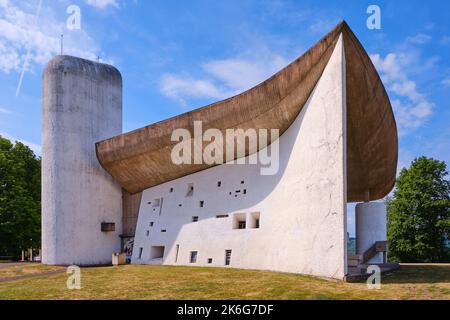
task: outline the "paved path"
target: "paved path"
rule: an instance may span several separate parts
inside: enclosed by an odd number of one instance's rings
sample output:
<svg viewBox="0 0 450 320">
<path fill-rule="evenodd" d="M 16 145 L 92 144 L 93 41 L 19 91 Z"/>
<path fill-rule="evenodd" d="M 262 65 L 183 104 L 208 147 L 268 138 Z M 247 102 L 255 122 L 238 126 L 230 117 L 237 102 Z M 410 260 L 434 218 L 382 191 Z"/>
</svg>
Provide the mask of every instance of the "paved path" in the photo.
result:
<svg viewBox="0 0 450 320">
<path fill-rule="evenodd" d="M 5 282 L 18 280 L 31 278 L 44 276 L 48 276 L 63 273 L 67 272 L 66 271 L 65 269 L 60 269 L 62 270 L 57 270 L 39 273 L 10 277 L 0 277 L 0 282 Z M 0 269 L 10 268 L 11 267 L 24 266 L 36 264 L 38 263 L 22 262 L 13 262 L 11 263 L 0 263 Z"/>
<path fill-rule="evenodd" d="M 47 272 L 35 274 L 26 275 L 11 277 L 7 277 L 1 278 L 0 276 L 0 283 L 2 282 L 6 282 L 19 280 L 37 277 L 49 276 L 59 274 L 64 273 L 67 271 L 64 269 L 62 270 L 58 270 Z"/>
<path fill-rule="evenodd" d="M 17 266 L 19 266 L 31 264 L 32 263 L 22 262 L 13 262 L 11 263 L 0 263 L 0 269 L 12 267 Z"/>
</svg>

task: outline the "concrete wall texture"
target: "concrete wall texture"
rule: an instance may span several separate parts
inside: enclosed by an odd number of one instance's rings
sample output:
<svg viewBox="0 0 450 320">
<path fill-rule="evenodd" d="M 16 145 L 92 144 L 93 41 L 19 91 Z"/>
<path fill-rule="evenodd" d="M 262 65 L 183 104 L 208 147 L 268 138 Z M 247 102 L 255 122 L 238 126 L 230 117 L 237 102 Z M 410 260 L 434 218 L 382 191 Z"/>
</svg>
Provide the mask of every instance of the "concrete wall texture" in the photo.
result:
<svg viewBox="0 0 450 320">
<path fill-rule="evenodd" d="M 136 233 L 132 262 L 145 264 L 160 263 L 172 265 L 225 266 L 226 250 L 231 250 L 230 267 L 294 272 L 342 279 L 347 272 L 346 233 L 346 100 L 344 44 L 341 36 L 319 81 L 297 119 L 279 139 L 280 161 L 278 174 L 271 176 L 260 176 L 260 165 L 224 164 L 147 189 L 143 192 Z M 246 221 L 246 229 L 236 229 L 240 221 Z M 188 191 L 190 186 L 195 186 L 191 195 Z M 194 217 L 199 217 L 196 223 Z"/>
<path fill-rule="evenodd" d="M 74 264 L 85 265 L 111 263 L 111 253 L 120 250 L 120 240 L 119 235 L 122 231 L 122 197 L 121 189 L 103 169 L 97 161 L 95 147 L 95 142 L 122 133 L 122 80 L 119 71 L 112 66 L 67 56 L 57 56 L 50 61 L 45 69 L 43 77 L 42 177 L 42 261 L 47 264 L 66 265 Z M 101 222 L 115 222 L 115 232 L 101 232 Z"/>
<path fill-rule="evenodd" d="M 386 219 L 387 215 L 386 206 L 385 202 L 370 202 L 366 203 L 360 203 L 356 205 L 355 213 L 356 239 L 356 254 L 361 255 L 373 245 L 377 241 L 385 241 L 387 238 L 387 223 Z M 380 251 L 373 258 L 368 261 L 369 264 L 383 263 L 383 255 Z"/>
</svg>

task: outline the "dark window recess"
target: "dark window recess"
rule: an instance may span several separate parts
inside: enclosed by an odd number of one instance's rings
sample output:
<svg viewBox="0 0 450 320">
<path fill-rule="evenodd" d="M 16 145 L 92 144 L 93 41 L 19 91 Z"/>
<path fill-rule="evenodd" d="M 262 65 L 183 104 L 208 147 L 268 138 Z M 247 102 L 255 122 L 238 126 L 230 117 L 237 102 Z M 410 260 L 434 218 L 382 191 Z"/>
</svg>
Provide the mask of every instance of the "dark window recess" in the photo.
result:
<svg viewBox="0 0 450 320">
<path fill-rule="evenodd" d="M 193 216 L 192 218 L 192 222 L 198 222 L 199 218 L 198 216 Z"/>
<path fill-rule="evenodd" d="M 150 259 L 162 259 L 164 256 L 165 247 L 163 246 L 152 246 L 150 250 Z"/>
<path fill-rule="evenodd" d="M 233 194 L 231 193 L 233 192 L 229 192 L 229 195 Z"/>
<path fill-rule="evenodd" d="M 210 264 L 212 263 L 213 259 L 212 258 L 208 258 L 207 263 Z"/>
<path fill-rule="evenodd" d="M 101 225 L 101 231 L 104 232 L 114 232 L 115 230 L 115 223 L 106 222 L 102 222 Z"/>
<path fill-rule="evenodd" d="M 216 215 L 216 218 L 226 218 L 230 215 Z"/>
<path fill-rule="evenodd" d="M 241 190 L 237 190 L 234 192 L 239 193 L 241 192 Z"/>
<path fill-rule="evenodd" d="M 148 205 L 151 205 L 152 202 L 150 202 L 152 201 L 148 202 Z"/>
<path fill-rule="evenodd" d="M 204 201 L 200 201 L 199 205 L 200 203 L 200 207 L 204 207 Z"/>
<path fill-rule="evenodd" d="M 191 251 L 190 254 L 190 263 L 195 263 L 197 262 L 197 258 L 198 252 L 196 251 Z"/>
<path fill-rule="evenodd" d="M 177 243 L 176 248 L 175 262 L 176 264 L 178 259 L 179 249 L 180 245 L 178 244 Z"/>
<path fill-rule="evenodd" d="M 188 190 L 186 196 L 188 197 L 193 195 L 194 191 L 194 186 L 191 182 L 191 184 L 188 184 Z"/>
<path fill-rule="evenodd" d="M 231 256 L 232 250 L 226 250 L 225 253 L 225 265 L 230 265 L 231 261 Z"/>
<path fill-rule="evenodd" d="M 218 181 L 217 186 L 220 187 L 221 187 L 222 182 L 220 181 Z"/>
<path fill-rule="evenodd" d="M 238 229 L 246 229 L 246 221 L 239 221 L 238 225 Z"/>
<path fill-rule="evenodd" d="M 143 248 L 139 248 L 139 252 L 138 259 L 141 259 L 142 258 Z"/>
<path fill-rule="evenodd" d="M 244 184 L 245 182 L 246 181 L 241 181 L 241 184 Z"/>
<path fill-rule="evenodd" d="M 174 190 L 173 186 L 171 189 L 170 187 L 170 189 L 171 194 Z"/>
<path fill-rule="evenodd" d="M 150 222 L 149 225 L 151 227 L 153 227 L 154 223 L 155 222 Z"/>
<path fill-rule="evenodd" d="M 256 220 L 255 218 L 255 228 L 260 228 L 260 221 L 258 217 Z"/>
<path fill-rule="evenodd" d="M 166 229 L 162 229 L 161 232 L 164 233 L 168 231 Z"/>
<path fill-rule="evenodd" d="M 182 207 L 182 204 L 177 205 L 180 207 Z"/>
<path fill-rule="evenodd" d="M 149 230 L 146 231 L 146 235 L 148 238 L 149 234 Z"/>
</svg>

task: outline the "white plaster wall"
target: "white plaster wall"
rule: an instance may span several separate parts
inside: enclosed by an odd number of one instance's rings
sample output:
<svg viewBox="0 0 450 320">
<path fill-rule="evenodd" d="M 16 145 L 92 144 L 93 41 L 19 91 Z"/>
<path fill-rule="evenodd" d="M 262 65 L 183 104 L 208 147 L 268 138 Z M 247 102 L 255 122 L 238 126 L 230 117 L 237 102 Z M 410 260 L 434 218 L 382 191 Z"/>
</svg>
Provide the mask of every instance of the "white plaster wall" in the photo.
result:
<svg viewBox="0 0 450 320">
<path fill-rule="evenodd" d="M 387 224 L 386 219 L 387 215 L 386 204 L 383 202 L 368 202 L 366 203 L 357 203 L 355 211 L 356 239 L 356 254 L 363 255 L 365 251 L 369 249 L 376 241 L 387 241 Z M 374 258 L 370 259 L 368 263 L 383 263 L 383 255 L 380 251 Z"/>
<path fill-rule="evenodd" d="M 120 235 L 122 228 L 122 208 L 121 189 L 101 167 L 96 158 L 95 142 L 122 133 L 122 83 L 120 73 L 114 67 L 69 56 L 57 56 L 49 62 L 44 73 L 43 84 L 42 168 L 42 263 L 56 265 L 86 265 L 111 263 L 111 254 L 120 249 Z M 101 232 L 101 222 L 115 222 L 117 231 L 107 233 Z"/>
<path fill-rule="evenodd" d="M 345 65 L 342 36 L 321 78 L 302 111 L 292 125 L 280 138 L 280 168 L 277 175 L 269 176 L 260 176 L 260 165 L 221 165 L 145 190 L 142 198 L 133 252 L 132 263 L 161 263 L 168 264 L 224 267 L 226 249 L 232 249 L 231 267 L 293 272 L 341 279 L 346 273 L 346 222 L 345 97 Z M 232 229 L 234 214 L 248 214 L 260 212 L 260 229 Z M 163 260 L 150 260 L 151 246 L 166 246 Z M 189 264 L 190 251 L 198 251 L 197 263 Z M 195 184 L 193 196 L 186 197 L 189 183 Z M 163 198 L 162 207 L 153 208 L 155 198 Z M 199 216 L 199 222 L 192 222 L 192 216 Z M 215 218 L 227 213 L 229 218 Z M 213 258 L 211 265 L 206 262 L 208 258 Z M 200 208 L 199 201 L 204 201 L 204 207 Z M 142 247 L 142 258 L 137 257 Z M 222 183 L 221 187 L 216 186 L 218 181 Z"/>
</svg>

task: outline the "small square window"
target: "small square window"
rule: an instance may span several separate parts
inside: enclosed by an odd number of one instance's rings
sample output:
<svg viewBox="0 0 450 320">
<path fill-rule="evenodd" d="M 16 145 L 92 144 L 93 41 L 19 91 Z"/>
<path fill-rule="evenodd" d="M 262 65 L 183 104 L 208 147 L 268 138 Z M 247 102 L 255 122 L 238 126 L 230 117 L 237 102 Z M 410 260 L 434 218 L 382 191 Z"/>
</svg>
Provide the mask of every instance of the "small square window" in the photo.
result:
<svg viewBox="0 0 450 320">
<path fill-rule="evenodd" d="M 154 223 L 155 222 L 150 222 L 149 225 L 151 227 L 153 227 Z"/>
<path fill-rule="evenodd" d="M 193 216 L 192 218 L 192 222 L 198 222 L 199 217 L 197 216 Z"/>
<path fill-rule="evenodd" d="M 212 263 L 213 259 L 212 258 L 208 258 L 207 263 L 210 264 Z"/>
<path fill-rule="evenodd" d="M 247 190 L 245 188 L 243 191 L 243 194 L 247 194 Z"/>
<path fill-rule="evenodd" d="M 191 251 L 190 254 L 190 263 L 196 263 L 197 259 L 198 252 L 196 251 Z"/>
<path fill-rule="evenodd" d="M 166 229 L 162 229 L 161 231 L 162 233 L 166 233 L 168 231 Z"/>
<path fill-rule="evenodd" d="M 161 203 L 161 199 L 159 198 L 155 199 L 154 199 L 153 203 L 153 207 L 159 207 Z"/>
<path fill-rule="evenodd" d="M 221 187 L 222 182 L 220 181 L 218 181 L 217 186 L 220 187 Z"/>
<path fill-rule="evenodd" d="M 246 221 L 239 221 L 238 225 L 238 229 L 246 229 Z"/>
<path fill-rule="evenodd" d="M 241 181 L 241 184 L 244 184 L 245 182 L 246 181 Z"/>
<path fill-rule="evenodd" d="M 171 193 L 175 190 L 174 189 L 172 186 L 170 189 L 170 193 Z"/>
<path fill-rule="evenodd" d="M 200 204 L 199 202 L 200 207 L 204 207 L 204 201 L 200 201 Z"/>
</svg>

